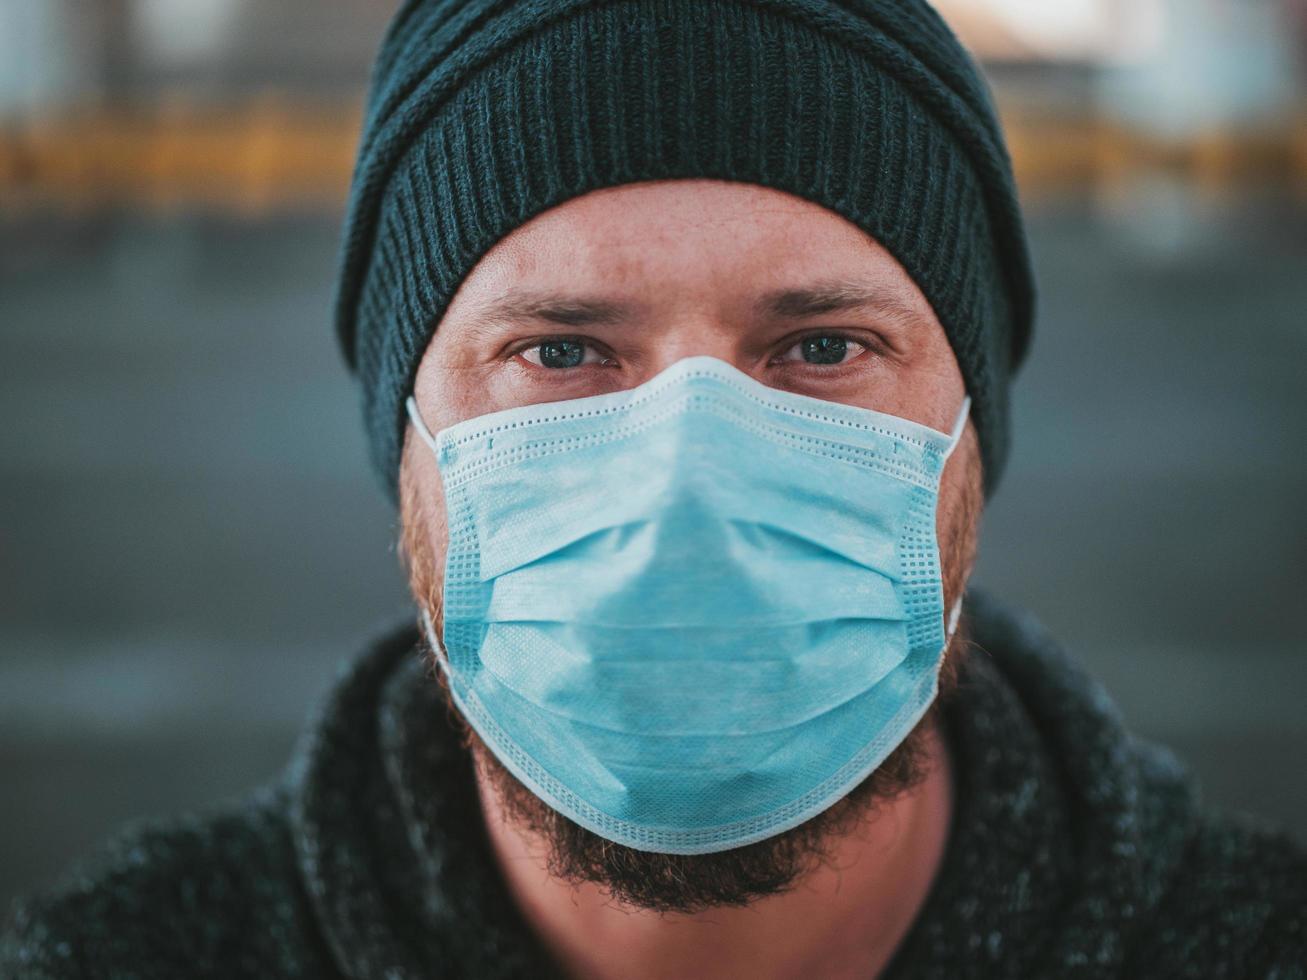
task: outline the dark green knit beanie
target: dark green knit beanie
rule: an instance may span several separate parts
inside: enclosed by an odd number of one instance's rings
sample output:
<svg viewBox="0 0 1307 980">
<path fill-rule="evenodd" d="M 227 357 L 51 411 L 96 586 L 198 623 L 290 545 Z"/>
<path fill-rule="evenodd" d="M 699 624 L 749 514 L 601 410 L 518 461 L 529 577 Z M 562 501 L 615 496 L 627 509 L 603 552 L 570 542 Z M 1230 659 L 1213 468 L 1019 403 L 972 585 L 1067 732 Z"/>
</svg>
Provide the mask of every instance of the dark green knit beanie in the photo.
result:
<svg viewBox="0 0 1307 980">
<path fill-rule="evenodd" d="M 395 501 L 408 395 L 425 349 L 459 283 L 498 240 L 539 212 L 593 189 L 642 180 L 696 176 L 741 181 L 780 189 L 824 206 L 860 226 L 893 254 L 926 296 L 947 333 L 973 401 L 972 416 L 980 438 L 987 494 L 997 482 L 1008 451 L 1008 381 L 1027 348 L 1033 312 L 1032 274 L 1009 159 L 987 89 L 975 64 L 925 0 L 411 0 L 396 13 L 376 62 L 348 209 L 336 306 L 336 326 L 347 360 L 360 379 L 373 461 Z"/>
</svg>

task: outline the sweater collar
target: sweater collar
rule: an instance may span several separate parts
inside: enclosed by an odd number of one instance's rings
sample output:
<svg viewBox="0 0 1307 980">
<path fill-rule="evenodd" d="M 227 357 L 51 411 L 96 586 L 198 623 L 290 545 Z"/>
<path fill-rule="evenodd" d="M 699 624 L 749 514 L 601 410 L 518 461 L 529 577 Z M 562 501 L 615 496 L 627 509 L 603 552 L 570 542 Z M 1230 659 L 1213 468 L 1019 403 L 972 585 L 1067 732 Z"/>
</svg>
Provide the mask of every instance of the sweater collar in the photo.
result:
<svg viewBox="0 0 1307 980">
<path fill-rule="evenodd" d="M 994 976 L 1106 976 L 1117 972 L 1140 914 L 1155 901 L 1189 828 L 1193 807 L 1189 782 L 1171 759 L 1128 738 L 1106 696 L 1032 620 L 1016 615 L 983 595 L 969 594 L 965 608 L 973 642 L 943 713 L 957 780 L 957 806 L 945 859 L 922 912 L 885 975 L 889 978 L 983 972 Z M 456 976 L 503 978 L 545 975 L 549 961 L 517 910 L 497 870 L 482 822 L 471 762 L 445 707 L 414 626 L 404 626 L 381 640 L 342 674 L 305 733 L 287 773 L 292 793 L 291 824 L 301 873 L 323 934 L 344 974 L 355 980 Z"/>
<path fill-rule="evenodd" d="M 470 760 L 444 710 L 435 678 L 429 675 L 414 626 L 404 626 L 379 641 L 340 677 L 298 745 L 288 776 L 292 799 L 290 818 L 300 871 L 322 932 L 343 975 L 354 980 L 391 980 L 454 976 L 502 978 L 542 975 L 543 953 L 520 918 L 494 866 L 481 818 Z"/>
<path fill-rule="evenodd" d="M 1168 751 L 1130 737 L 1106 691 L 1073 660 L 1032 616 L 1017 612 L 979 591 L 967 593 L 966 612 L 971 644 L 961 668 L 960 683 L 944 709 L 958 779 L 958 807 L 946 857 L 927 903 L 886 976 L 1115 977 L 1128 973 L 1126 957 L 1135 937 L 1177 866 L 1197 814 L 1193 780 Z"/>
</svg>

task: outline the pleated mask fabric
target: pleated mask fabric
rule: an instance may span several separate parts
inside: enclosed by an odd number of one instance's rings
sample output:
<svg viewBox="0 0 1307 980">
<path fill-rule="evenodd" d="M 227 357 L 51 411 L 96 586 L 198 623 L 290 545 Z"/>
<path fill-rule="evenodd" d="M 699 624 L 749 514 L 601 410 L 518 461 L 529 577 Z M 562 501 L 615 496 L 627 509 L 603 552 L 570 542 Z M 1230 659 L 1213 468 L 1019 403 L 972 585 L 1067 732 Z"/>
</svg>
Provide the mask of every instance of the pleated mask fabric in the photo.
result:
<svg viewBox="0 0 1307 980">
<path fill-rule="evenodd" d="M 935 519 L 940 474 L 968 416 L 968 398 L 952 435 L 888 414 L 771 388 L 715 357 L 683 358 L 638 387 L 592 397 L 538 404 L 483 415 L 430 434 L 411 396 L 406 404 L 416 429 L 436 455 L 446 498 L 449 539 L 445 568 L 443 649 L 425 623 L 459 710 L 505 767 L 550 806 L 606 839 L 641 850 L 694 855 L 739 847 L 795 827 L 833 804 L 878 766 L 914 727 L 933 699 L 947 637 Z"/>
</svg>

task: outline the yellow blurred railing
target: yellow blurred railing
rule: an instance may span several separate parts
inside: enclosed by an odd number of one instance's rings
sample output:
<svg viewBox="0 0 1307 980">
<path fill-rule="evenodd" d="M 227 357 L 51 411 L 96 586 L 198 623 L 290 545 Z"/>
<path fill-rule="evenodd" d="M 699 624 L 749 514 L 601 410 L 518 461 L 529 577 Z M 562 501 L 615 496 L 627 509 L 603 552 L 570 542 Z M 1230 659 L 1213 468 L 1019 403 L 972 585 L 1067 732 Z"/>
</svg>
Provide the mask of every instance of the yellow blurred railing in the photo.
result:
<svg viewBox="0 0 1307 980">
<path fill-rule="evenodd" d="M 1117 183 L 1139 173 L 1166 173 L 1184 180 L 1200 192 L 1221 192 L 1256 185 L 1273 185 L 1286 190 L 1307 204 L 1307 109 L 1294 122 L 1272 128 L 1251 128 L 1240 131 L 1213 128 L 1182 139 L 1167 139 L 1106 118 L 1061 118 L 1009 109 L 1003 112 L 1003 124 L 1023 197 L 1038 197 Z"/>
<path fill-rule="evenodd" d="M 347 191 L 362 112 L 361 104 L 306 104 L 266 96 L 232 108 L 173 102 L 146 108 L 69 112 L 39 120 L 0 122 L 0 213 L 49 208 L 78 212 L 112 205 L 161 211 L 200 208 L 250 215 L 299 210 L 340 210 Z M 1287 186 L 1307 202 L 1307 111 L 1297 124 L 1257 133 L 1211 132 L 1183 142 L 1166 141 L 1104 119 L 1055 117 L 1028 110 L 1006 109 L 1004 124 L 1023 195 L 1030 199 L 1109 183 L 1140 170 L 1173 172 L 1200 187 L 1221 189 L 1248 183 L 1275 182 Z"/>
<path fill-rule="evenodd" d="M 362 112 L 362 104 L 306 105 L 264 98 L 233 109 L 171 103 L 153 109 L 109 110 L 74 112 L 41 120 L 0 126 L 0 210 L 52 206 L 77 211 L 119 204 L 157 210 L 198 207 L 249 214 L 283 210 L 340 208 L 346 195 Z"/>
</svg>

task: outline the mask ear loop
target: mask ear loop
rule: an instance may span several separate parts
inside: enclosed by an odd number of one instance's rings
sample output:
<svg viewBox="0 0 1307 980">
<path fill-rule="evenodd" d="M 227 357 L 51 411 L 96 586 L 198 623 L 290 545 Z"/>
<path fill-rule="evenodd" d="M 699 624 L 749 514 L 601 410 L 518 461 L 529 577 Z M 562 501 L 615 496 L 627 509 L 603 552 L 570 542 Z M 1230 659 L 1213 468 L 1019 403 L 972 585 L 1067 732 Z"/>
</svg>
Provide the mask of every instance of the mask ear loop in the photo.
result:
<svg viewBox="0 0 1307 980">
<path fill-rule="evenodd" d="M 965 429 L 969 416 L 971 402 L 970 395 L 965 396 L 954 425 L 950 434 L 950 443 L 941 460 L 941 466 L 946 463 L 958 445 Z"/>
<path fill-rule="evenodd" d="M 950 443 L 942 458 L 941 465 L 941 470 L 959 444 L 969 417 L 971 402 L 970 395 L 965 396 L 950 436 Z M 946 646 L 951 641 L 959 622 L 962 605 L 963 595 L 959 595 L 948 614 L 946 622 Z"/>
<path fill-rule="evenodd" d="M 411 394 L 405 401 L 406 411 L 415 428 L 424 442 L 429 446 L 433 453 L 439 454 L 435 439 L 422 419 L 414 398 Z M 435 632 L 434 625 L 425 607 L 420 610 L 427 639 L 441 666 L 447 675 L 449 674 L 449 665 Z"/>
<path fill-rule="evenodd" d="M 449 662 L 436 634 L 435 627 L 429 614 L 424 606 L 420 611 L 426 638 L 442 669 L 447 676 L 451 674 Z"/>
<path fill-rule="evenodd" d="M 959 623 L 962 604 L 963 596 L 959 595 L 955 601 L 947 617 L 946 630 L 946 647 L 951 641 Z"/>
<path fill-rule="evenodd" d="M 452 677 L 450 665 L 440 640 L 437 636 L 433 622 L 426 608 L 422 606 L 420 613 L 426 638 L 442 670 L 447 677 Z M 410 395 L 405 401 L 406 411 L 420 437 L 438 457 L 439 451 L 436 440 L 423 421 L 414 397 Z"/>
<path fill-rule="evenodd" d="M 438 455 L 438 447 L 434 437 L 425 424 L 420 414 L 414 397 L 410 394 L 405 403 L 407 412 L 419 435 L 432 451 Z"/>
</svg>

